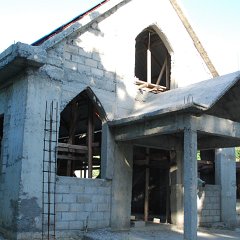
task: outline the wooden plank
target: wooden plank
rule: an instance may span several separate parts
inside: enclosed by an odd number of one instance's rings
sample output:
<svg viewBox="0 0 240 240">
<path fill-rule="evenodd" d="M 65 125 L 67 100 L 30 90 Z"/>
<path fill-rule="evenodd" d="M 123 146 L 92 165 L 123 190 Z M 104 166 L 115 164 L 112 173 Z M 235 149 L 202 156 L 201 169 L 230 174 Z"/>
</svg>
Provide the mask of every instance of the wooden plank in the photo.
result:
<svg viewBox="0 0 240 240">
<path fill-rule="evenodd" d="M 145 222 L 148 221 L 149 209 L 149 169 L 150 168 L 146 167 L 145 174 L 145 191 L 144 208 L 144 220 Z M 148 165 L 149 163 L 149 158 L 150 158 L 149 156 L 150 152 L 149 148 L 146 148 L 146 161 Z"/>
<path fill-rule="evenodd" d="M 148 44 L 147 55 L 147 83 L 151 83 L 152 79 L 151 68 L 152 63 L 151 62 L 151 51 L 150 47 L 151 41 L 151 33 L 149 32 Z"/>
<path fill-rule="evenodd" d="M 163 75 L 164 71 L 166 68 L 167 62 L 167 58 L 165 58 L 164 63 L 160 72 L 159 76 L 157 80 L 156 85 L 159 85 Z"/>
<path fill-rule="evenodd" d="M 88 129 L 87 136 L 88 152 L 88 178 L 92 178 L 92 159 L 93 155 L 92 151 L 93 135 L 93 106 L 91 102 L 89 100 L 88 113 Z"/>
</svg>

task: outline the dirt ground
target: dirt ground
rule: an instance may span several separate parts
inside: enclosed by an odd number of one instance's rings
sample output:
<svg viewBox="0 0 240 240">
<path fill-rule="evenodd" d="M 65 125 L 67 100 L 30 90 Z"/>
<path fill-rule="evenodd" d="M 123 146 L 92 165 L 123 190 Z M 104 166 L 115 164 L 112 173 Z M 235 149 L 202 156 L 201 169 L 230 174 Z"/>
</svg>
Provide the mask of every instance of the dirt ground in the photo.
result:
<svg viewBox="0 0 240 240">
<path fill-rule="evenodd" d="M 160 225 L 154 226 L 152 225 L 140 228 L 131 228 L 131 230 L 126 232 L 113 232 L 108 229 L 103 229 L 91 232 L 91 231 L 86 234 L 84 239 L 89 240 L 93 239 L 96 240 L 183 240 L 183 231 L 176 229 L 177 228 L 170 225 L 158 224 Z M 240 240 L 240 228 L 233 231 L 228 230 L 212 229 L 202 229 L 204 228 L 198 230 L 198 240 Z"/>
<path fill-rule="evenodd" d="M 90 230 L 86 233 L 79 233 L 79 235 L 74 237 L 66 237 L 62 238 L 62 237 L 56 239 L 63 240 L 183 240 L 183 231 L 176 228 L 170 225 L 161 224 L 153 225 L 152 224 L 144 227 L 134 227 L 129 230 L 131 231 L 114 232 L 109 229 L 101 229 L 93 231 Z M 200 228 L 198 232 L 198 240 L 240 240 L 240 228 L 231 231 L 229 230 L 204 228 Z M 0 240 L 8 240 L 3 238 L 0 233 Z"/>
</svg>

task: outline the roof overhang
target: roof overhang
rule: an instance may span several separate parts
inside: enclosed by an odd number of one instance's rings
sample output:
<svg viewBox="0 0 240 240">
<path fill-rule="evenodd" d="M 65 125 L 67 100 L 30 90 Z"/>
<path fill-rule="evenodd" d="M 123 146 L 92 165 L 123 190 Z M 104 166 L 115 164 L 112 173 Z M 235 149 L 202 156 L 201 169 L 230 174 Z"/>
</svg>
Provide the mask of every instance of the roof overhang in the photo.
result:
<svg viewBox="0 0 240 240">
<path fill-rule="evenodd" d="M 113 128 L 116 141 L 133 141 L 135 145 L 140 145 L 165 149 L 182 149 L 183 132 L 188 129 L 198 132 L 198 149 L 205 149 L 240 146 L 240 115 L 236 114 L 236 110 L 235 105 L 229 104 L 230 108 L 222 113 L 220 110 L 223 103 L 227 103 L 234 90 L 233 100 L 235 104 L 240 102 L 240 72 L 238 72 L 205 81 L 182 88 L 171 90 L 167 92 L 159 94 L 154 97 L 146 97 L 146 101 L 142 103 L 142 108 L 136 108 L 129 117 L 114 120 L 108 123 Z"/>
<path fill-rule="evenodd" d="M 13 77 L 19 72 L 26 68 L 27 66 L 36 67 L 40 67 L 46 63 L 47 58 L 47 54 L 45 50 L 44 50 L 40 47 L 35 47 L 25 44 L 19 42 L 17 43 L 12 45 L 3 52 L 0 55 L 0 83 L 1 85 L 7 83 L 8 79 L 12 78 Z"/>
</svg>

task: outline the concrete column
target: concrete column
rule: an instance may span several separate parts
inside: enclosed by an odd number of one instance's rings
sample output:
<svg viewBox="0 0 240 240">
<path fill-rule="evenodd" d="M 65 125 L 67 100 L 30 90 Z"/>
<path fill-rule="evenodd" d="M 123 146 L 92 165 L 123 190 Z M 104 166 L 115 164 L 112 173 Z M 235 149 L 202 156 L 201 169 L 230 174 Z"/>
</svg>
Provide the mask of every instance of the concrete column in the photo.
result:
<svg viewBox="0 0 240 240">
<path fill-rule="evenodd" d="M 130 228 L 131 203 L 132 189 L 132 168 L 133 148 L 131 144 L 125 143 L 115 143 L 115 153 L 114 172 L 114 176 L 112 182 L 112 192 L 111 225 L 112 230 L 126 230 Z"/>
<path fill-rule="evenodd" d="M 237 221 L 236 218 L 236 168 L 235 153 L 235 149 L 233 148 L 228 148 L 224 149 L 217 149 L 215 153 L 215 183 L 221 186 L 221 221 L 225 223 L 227 226 L 232 227 L 236 226 Z"/>
<path fill-rule="evenodd" d="M 184 131 L 184 240 L 197 240 L 197 162 L 196 158 L 197 154 L 197 132 L 186 128 Z"/>
<path fill-rule="evenodd" d="M 113 136 L 106 122 L 104 122 L 102 126 L 102 138 L 101 157 L 101 178 L 111 180 L 113 177 L 113 173 L 114 155 L 114 147 L 108 147 L 110 146 L 114 146 L 115 143 L 114 140 Z"/>
<path fill-rule="evenodd" d="M 170 168 L 171 184 L 171 193 L 170 197 L 171 211 L 171 222 L 176 225 L 180 228 L 183 228 L 183 215 L 184 217 L 183 210 L 183 177 L 182 179 L 183 173 L 183 151 L 174 151 L 173 162 L 176 162 L 176 165 L 175 165 Z"/>
</svg>

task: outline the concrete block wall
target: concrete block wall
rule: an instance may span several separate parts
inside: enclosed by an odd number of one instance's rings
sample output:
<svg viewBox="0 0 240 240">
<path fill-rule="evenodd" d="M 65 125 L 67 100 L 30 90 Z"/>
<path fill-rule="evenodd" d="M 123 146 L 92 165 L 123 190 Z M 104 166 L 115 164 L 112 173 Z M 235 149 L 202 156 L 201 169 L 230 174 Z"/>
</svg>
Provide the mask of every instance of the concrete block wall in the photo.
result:
<svg viewBox="0 0 240 240">
<path fill-rule="evenodd" d="M 198 190 L 198 217 L 199 225 L 210 225 L 221 221 L 221 209 L 220 196 L 221 190 L 219 185 L 206 185 L 206 186 Z"/>
<path fill-rule="evenodd" d="M 83 179 L 68 177 L 61 177 L 57 177 L 56 194 L 56 229 L 63 232 L 72 231 L 82 230 L 86 228 L 99 228 L 108 227 L 110 223 L 110 206 L 111 182 L 103 179 Z"/>
</svg>

